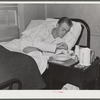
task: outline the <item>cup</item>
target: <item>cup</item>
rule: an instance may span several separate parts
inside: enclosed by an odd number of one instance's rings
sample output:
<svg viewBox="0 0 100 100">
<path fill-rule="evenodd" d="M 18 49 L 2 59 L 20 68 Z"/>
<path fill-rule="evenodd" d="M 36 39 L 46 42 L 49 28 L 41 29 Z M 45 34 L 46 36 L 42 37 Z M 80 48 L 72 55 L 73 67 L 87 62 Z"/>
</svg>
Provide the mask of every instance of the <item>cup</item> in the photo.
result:
<svg viewBox="0 0 100 100">
<path fill-rule="evenodd" d="M 91 62 L 90 57 L 91 59 L 91 49 L 89 48 L 80 48 L 79 59 L 79 61 L 80 65 L 89 66 L 90 66 Z"/>
<path fill-rule="evenodd" d="M 95 52 L 93 51 L 89 48 L 80 48 L 79 53 L 79 62 L 81 65 L 90 66 L 92 62 L 93 64 L 95 57 Z"/>
</svg>

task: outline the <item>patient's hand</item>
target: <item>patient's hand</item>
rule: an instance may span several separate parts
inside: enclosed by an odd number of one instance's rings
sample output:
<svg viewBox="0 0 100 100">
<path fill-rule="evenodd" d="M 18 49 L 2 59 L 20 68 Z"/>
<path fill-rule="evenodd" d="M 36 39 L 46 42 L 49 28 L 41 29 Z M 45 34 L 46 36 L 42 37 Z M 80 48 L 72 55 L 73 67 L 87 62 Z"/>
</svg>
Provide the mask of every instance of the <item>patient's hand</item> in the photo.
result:
<svg viewBox="0 0 100 100">
<path fill-rule="evenodd" d="M 68 50 L 62 49 L 57 49 L 55 53 L 56 54 L 68 54 Z"/>
<path fill-rule="evenodd" d="M 57 45 L 57 49 L 63 49 L 68 50 L 68 45 L 64 42 L 59 43 Z"/>
<path fill-rule="evenodd" d="M 29 47 L 25 47 L 23 50 L 24 53 L 29 53 L 33 51 L 37 51 L 38 49 L 37 48 L 28 46 Z"/>
</svg>

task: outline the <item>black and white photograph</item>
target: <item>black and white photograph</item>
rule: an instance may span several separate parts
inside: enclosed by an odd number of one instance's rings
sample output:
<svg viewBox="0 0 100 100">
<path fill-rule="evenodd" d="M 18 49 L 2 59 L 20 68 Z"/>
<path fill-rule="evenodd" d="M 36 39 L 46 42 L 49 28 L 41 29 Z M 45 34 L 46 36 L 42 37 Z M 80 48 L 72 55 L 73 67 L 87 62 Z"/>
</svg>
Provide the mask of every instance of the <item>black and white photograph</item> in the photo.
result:
<svg viewBox="0 0 100 100">
<path fill-rule="evenodd" d="M 20 3 L 15 2 L 11 3 L 2 3 L 1 1 L 0 6 L 0 90 L 53 90 L 54 93 L 63 93 L 63 91 L 74 90 L 100 90 L 100 68 L 99 70 L 100 64 L 100 2 L 96 3 L 89 3 L 73 2 L 75 3 L 52 2 L 30 3 L 18 2 Z"/>
</svg>

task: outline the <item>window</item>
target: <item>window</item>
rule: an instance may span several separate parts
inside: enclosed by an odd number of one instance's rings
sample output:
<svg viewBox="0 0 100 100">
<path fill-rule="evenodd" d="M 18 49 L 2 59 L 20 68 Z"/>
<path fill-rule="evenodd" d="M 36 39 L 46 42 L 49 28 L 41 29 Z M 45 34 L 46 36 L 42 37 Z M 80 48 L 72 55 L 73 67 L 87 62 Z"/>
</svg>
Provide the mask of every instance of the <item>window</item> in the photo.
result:
<svg viewBox="0 0 100 100">
<path fill-rule="evenodd" d="M 17 26 L 17 20 L 16 11 L 14 10 L 0 10 L 0 28 L 1 26 L 5 27 L 3 26 L 9 26 L 7 27 L 12 26 Z"/>
<path fill-rule="evenodd" d="M 13 39 L 18 38 L 20 37 L 19 33 L 18 20 L 18 8 L 17 4 L 0 4 L 0 42 L 5 41 L 9 41 Z"/>
<path fill-rule="evenodd" d="M 18 25 L 17 21 L 18 23 L 17 10 L 17 4 L 0 4 L 0 27 L 3 27 L 1 26 L 6 27 L 13 26 L 17 26 Z"/>
</svg>

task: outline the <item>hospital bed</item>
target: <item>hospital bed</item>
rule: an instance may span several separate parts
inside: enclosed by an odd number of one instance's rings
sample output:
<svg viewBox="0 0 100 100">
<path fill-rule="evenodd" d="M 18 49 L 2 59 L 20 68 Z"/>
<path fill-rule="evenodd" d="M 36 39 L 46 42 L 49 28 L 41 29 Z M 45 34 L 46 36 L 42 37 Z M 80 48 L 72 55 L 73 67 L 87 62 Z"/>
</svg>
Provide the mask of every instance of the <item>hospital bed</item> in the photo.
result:
<svg viewBox="0 0 100 100">
<path fill-rule="evenodd" d="M 47 80 L 48 75 L 47 70 L 41 75 L 37 67 L 37 65 L 34 59 L 27 55 L 17 52 L 10 51 L 5 48 L 2 46 L 0 46 L 0 55 L 1 53 L 0 58 L 0 83 L 2 83 L 2 85 L 0 85 L 1 88 L 5 86 L 7 87 L 7 85 L 5 85 L 13 81 L 14 84 L 12 84 L 13 86 L 16 82 L 19 86 L 18 89 L 41 89 L 45 88 L 45 84 L 44 80 Z M 89 26 L 84 20 L 80 19 L 73 18 L 72 20 L 76 22 L 80 22 L 82 27 L 81 34 L 78 39 L 75 45 L 77 44 L 81 46 L 89 47 L 90 49 L 90 30 Z M 27 31 L 29 29 L 42 23 L 45 20 L 32 20 L 28 26 L 25 31 Z M 12 79 L 16 79 L 16 81 L 14 80 Z M 73 49 L 74 51 L 74 46 Z M 12 89 L 14 88 L 9 88 Z"/>
</svg>

